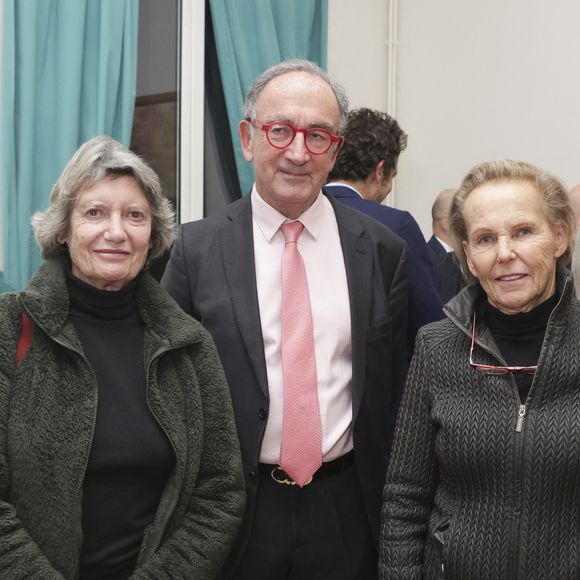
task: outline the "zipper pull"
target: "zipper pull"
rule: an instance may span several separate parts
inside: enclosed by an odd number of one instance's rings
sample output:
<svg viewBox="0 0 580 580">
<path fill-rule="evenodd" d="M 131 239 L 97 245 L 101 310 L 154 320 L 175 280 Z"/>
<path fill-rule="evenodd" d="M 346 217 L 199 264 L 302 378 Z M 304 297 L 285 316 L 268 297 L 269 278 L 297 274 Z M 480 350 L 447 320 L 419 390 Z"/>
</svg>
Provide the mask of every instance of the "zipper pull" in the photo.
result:
<svg viewBox="0 0 580 580">
<path fill-rule="evenodd" d="M 521 432 L 523 427 L 523 424 L 526 412 L 526 405 L 522 403 L 519 407 L 518 417 L 516 425 L 516 432 Z"/>
</svg>

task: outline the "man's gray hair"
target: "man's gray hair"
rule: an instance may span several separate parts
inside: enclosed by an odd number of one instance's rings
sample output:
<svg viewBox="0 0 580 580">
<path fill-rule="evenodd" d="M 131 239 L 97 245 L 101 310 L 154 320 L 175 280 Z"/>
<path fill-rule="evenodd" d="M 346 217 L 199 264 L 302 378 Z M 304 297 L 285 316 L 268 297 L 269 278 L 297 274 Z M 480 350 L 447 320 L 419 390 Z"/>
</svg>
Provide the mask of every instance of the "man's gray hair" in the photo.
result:
<svg viewBox="0 0 580 580">
<path fill-rule="evenodd" d="M 246 95 L 243 110 L 243 115 L 246 120 L 250 120 L 255 118 L 257 102 L 262 92 L 268 83 L 275 78 L 288 73 L 295 72 L 306 72 L 318 77 L 327 83 L 332 90 L 336 98 L 339 109 L 339 126 L 338 130 L 339 134 L 343 133 L 346 127 L 348 118 L 348 99 L 344 90 L 340 85 L 330 79 L 327 73 L 314 63 L 310 61 L 301 59 L 289 59 L 271 67 L 262 73 L 256 80 Z"/>
<path fill-rule="evenodd" d="M 148 260 L 161 255 L 171 246 L 176 233 L 175 215 L 168 199 L 164 197 L 158 176 L 152 168 L 138 156 L 110 137 L 100 136 L 87 141 L 77 150 L 69 161 L 52 189 L 48 209 L 33 214 L 31 222 L 44 259 L 54 258 L 68 252 L 67 247 L 58 241 L 69 232 L 72 209 L 79 194 L 83 191 L 91 188 L 99 181 L 124 176 L 133 177 L 145 195 L 151 211 L 152 227 L 151 236 L 152 246 L 148 255 Z"/>
</svg>

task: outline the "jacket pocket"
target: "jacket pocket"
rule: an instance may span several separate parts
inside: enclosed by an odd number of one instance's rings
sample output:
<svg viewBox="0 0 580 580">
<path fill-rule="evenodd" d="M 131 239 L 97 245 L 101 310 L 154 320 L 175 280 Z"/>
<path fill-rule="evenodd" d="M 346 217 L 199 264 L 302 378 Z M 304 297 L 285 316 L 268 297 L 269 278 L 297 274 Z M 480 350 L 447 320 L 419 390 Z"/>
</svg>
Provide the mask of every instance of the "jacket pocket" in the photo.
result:
<svg viewBox="0 0 580 580">
<path fill-rule="evenodd" d="M 443 580 L 446 578 L 446 570 L 445 568 L 447 560 L 447 542 L 452 520 L 452 516 L 444 516 L 432 532 L 432 538 L 435 549 L 435 555 L 434 562 L 436 566 L 434 577 Z"/>
</svg>

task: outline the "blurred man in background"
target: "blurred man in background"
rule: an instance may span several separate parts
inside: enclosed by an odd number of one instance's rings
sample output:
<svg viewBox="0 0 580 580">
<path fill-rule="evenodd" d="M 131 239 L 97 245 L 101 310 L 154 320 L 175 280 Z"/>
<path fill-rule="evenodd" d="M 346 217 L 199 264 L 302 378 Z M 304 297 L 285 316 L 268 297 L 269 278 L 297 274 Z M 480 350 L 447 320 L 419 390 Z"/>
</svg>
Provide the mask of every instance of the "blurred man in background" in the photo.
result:
<svg viewBox="0 0 580 580">
<path fill-rule="evenodd" d="M 407 345 L 409 356 L 412 352 L 416 333 L 420 327 L 429 322 L 443 318 L 442 303 L 433 280 L 432 266 L 424 237 L 417 223 L 409 212 L 396 209 L 382 204 L 392 189 L 394 177 L 397 173 L 397 164 L 400 153 L 407 147 L 407 136 L 395 120 L 387 114 L 366 108 L 350 111 L 344 136 L 345 140 L 330 175 L 325 189 L 341 202 L 374 218 L 389 228 L 406 242 L 409 255 L 408 340 Z"/>
</svg>

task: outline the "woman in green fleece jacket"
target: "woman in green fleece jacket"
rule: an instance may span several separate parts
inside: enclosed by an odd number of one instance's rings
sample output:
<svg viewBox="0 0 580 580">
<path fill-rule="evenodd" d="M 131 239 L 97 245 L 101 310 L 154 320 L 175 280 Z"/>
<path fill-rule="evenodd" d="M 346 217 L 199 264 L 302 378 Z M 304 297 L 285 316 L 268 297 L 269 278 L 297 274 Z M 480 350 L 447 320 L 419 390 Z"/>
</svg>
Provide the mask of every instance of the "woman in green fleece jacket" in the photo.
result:
<svg viewBox="0 0 580 580">
<path fill-rule="evenodd" d="M 238 441 L 226 382 L 213 341 L 202 326 L 184 313 L 144 269 L 149 260 L 166 251 L 174 238 L 173 214 L 161 191 L 157 176 L 142 160 L 109 137 L 97 137 L 80 147 L 54 186 L 48 210 L 34 215 L 33 224 L 45 261 L 23 292 L 0 295 L 0 579 L 155 580 L 216 578 L 243 516 L 245 494 Z"/>
</svg>

